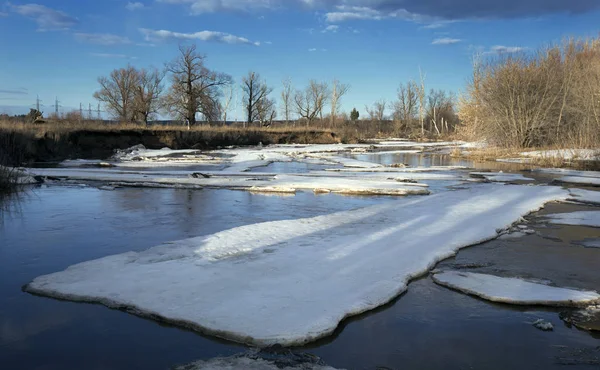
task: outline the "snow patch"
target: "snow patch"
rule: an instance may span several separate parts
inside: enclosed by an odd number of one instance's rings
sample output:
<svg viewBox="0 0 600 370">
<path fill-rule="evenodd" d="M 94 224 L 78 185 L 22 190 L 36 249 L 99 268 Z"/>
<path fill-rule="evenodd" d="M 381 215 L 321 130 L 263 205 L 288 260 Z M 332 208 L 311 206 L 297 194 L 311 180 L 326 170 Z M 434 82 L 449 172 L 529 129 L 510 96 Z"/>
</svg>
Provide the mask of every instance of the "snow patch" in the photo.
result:
<svg viewBox="0 0 600 370">
<path fill-rule="evenodd" d="M 593 204 L 600 205 L 600 191 L 592 191 L 581 189 L 572 188 L 574 189 L 569 189 L 569 191 L 572 196 L 569 200 L 570 201 L 589 204 Z"/>
<path fill-rule="evenodd" d="M 563 149 L 559 150 L 554 150 L 534 151 L 524 152 L 519 154 L 526 157 L 543 158 L 561 158 L 565 160 L 596 160 L 600 159 L 599 152 L 598 150 L 584 149 Z"/>
<path fill-rule="evenodd" d="M 453 256 L 461 248 L 496 238 L 498 230 L 504 229 L 523 216 L 542 207 L 547 202 L 567 199 L 567 192 L 557 187 L 534 187 L 485 184 L 468 189 L 443 193 L 429 197 L 409 198 L 360 209 L 311 218 L 270 222 L 239 227 L 214 234 L 161 245 L 139 253 L 131 252 L 106 257 L 72 266 L 61 272 L 39 277 L 25 287 L 28 292 L 75 301 L 98 302 L 110 307 L 119 307 L 138 315 L 172 323 L 234 341 L 261 346 L 280 344 L 286 346 L 301 345 L 331 334 L 343 318 L 371 310 L 390 301 L 406 290 L 409 281 L 431 269 L 440 260 Z"/>
<path fill-rule="evenodd" d="M 561 183 L 575 184 L 582 185 L 596 186 L 600 186 L 600 178 L 593 177 L 573 176 L 565 176 L 556 180 L 556 182 Z"/>
<path fill-rule="evenodd" d="M 577 307 L 586 306 L 600 301 L 600 296 L 597 292 L 554 287 L 531 282 L 516 278 L 509 278 L 477 273 L 454 271 L 447 271 L 435 274 L 431 277 L 437 284 L 491 301 L 496 302 L 521 305 L 539 305 L 554 306 Z"/>
<path fill-rule="evenodd" d="M 534 181 L 534 179 L 525 177 L 521 174 L 508 173 L 498 172 L 470 172 L 470 176 L 474 178 L 483 178 L 490 181 L 497 182 L 504 182 L 525 181 Z"/>
</svg>

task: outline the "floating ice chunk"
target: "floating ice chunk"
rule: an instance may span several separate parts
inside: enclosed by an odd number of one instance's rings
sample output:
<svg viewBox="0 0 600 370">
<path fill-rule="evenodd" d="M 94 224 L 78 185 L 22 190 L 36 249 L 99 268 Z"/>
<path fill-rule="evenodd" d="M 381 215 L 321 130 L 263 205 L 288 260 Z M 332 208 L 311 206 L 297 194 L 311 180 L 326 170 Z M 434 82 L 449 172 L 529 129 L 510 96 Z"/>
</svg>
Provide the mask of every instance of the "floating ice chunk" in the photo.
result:
<svg viewBox="0 0 600 370">
<path fill-rule="evenodd" d="M 557 187 L 504 186 L 489 184 L 470 189 L 454 191 L 427 197 L 408 198 L 360 209 L 311 218 L 270 222 L 239 227 L 214 234 L 158 246 L 139 253 L 132 252 L 110 256 L 72 266 L 61 272 L 39 277 L 26 286 L 27 292 L 76 301 L 101 303 L 107 306 L 125 308 L 131 313 L 171 323 L 231 340 L 260 346 L 281 345 L 301 345 L 331 334 L 343 319 L 375 308 L 388 302 L 406 290 L 409 281 L 431 269 L 437 262 L 454 255 L 461 248 L 495 238 L 498 230 L 506 228 L 521 217 L 542 207 L 546 202 L 567 199 L 567 191 Z"/>
<path fill-rule="evenodd" d="M 432 277 L 435 282 L 441 285 L 472 295 L 495 302 L 523 305 L 536 305 L 578 307 L 590 305 L 600 301 L 600 296 L 597 292 L 554 287 L 531 282 L 516 278 L 508 278 L 476 273 L 453 271 L 447 271 L 435 274 Z"/>
<path fill-rule="evenodd" d="M 398 172 L 403 173 L 427 172 L 446 171 L 452 171 L 466 169 L 466 167 L 462 166 L 432 166 L 430 167 L 414 167 L 410 168 L 392 167 L 362 168 L 358 168 L 348 169 L 349 168 L 337 169 L 334 168 L 330 169 L 325 169 L 325 171 L 338 172 L 371 172 L 394 173 Z"/>
<path fill-rule="evenodd" d="M 534 322 L 531 324 L 535 327 L 540 330 L 545 331 L 553 331 L 554 328 L 552 323 L 544 320 L 543 319 L 539 319 Z"/>
<path fill-rule="evenodd" d="M 595 186 L 600 186 L 600 178 L 593 177 L 571 176 L 565 176 L 555 180 L 556 182 L 561 183 L 565 183 L 582 185 Z"/>
<path fill-rule="evenodd" d="M 524 181 L 534 181 L 534 179 L 525 177 L 521 174 L 508 173 L 498 172 L 470 172 L 470 176 L 474 178 L 484 178 L 490 181 L 497 182 L 503 182 Z"/>
<path fill-rule="evenodd" d="M 578 225 L 596 227 L 600 227 L 600 211 L 578 211 L 580 212 L 563 213 L 547 215 L 543 216 L 550 219 L 550 223 L 568 225 Z"/>
<path fill-rule="evenodd" d="M 581 203 L 596 204 L 600 205 L 600 191 L 593 191 L 581 189 L 574 188 L 568 190 L 572 196 L 568 201 L 573 201 Z"/>
<path fill-rule="evenodd" d="M 552 174 L 556 174 L 564 176 L 587 177 L 593 177 L 600 178 L 600 171 L 581 171 L 568 169 L 554 168 L 540 168 L 533 171 L 544 173 Z"/>
<path fill-rule="evenodd" d="M 280 191 L 305 190 L 326 189 L 331 192 L 343 194 L 372 195 L 388 195 L 397 196 L 414 194 L 415 195 L 429 195 L 429 190 L 422 186 L 415 186 L 415 184 L 404 184 L 393 180 L 363 178 L 329 177 L 313 177 L 305 175 L 279 174 L 275 176 L 271 174 L 237 173 L 232 176 L 219 176 L 217 172 L 201 172 L 209 177 L 201 176 L 189 177 L 195 173 L 177 171 L 158 173 L 138 171 L 94 170 L 70 169 L 30 169 L 34 174 L 81 181 L 97 181 L 108 182 L 114 185 L 136 187 L 158 187 L 189 188 L 194 189 L 206 187 L 256 191 Z"/>
<path fill-rule="evenodd" d="M 186 154 L 198 154 L 200 151 L 196 149 L 173 150 L 169 148 L 165 148 L 157 150 L 147 149 L 141 144 L 124 150 L 118 150 L 111 158 L 112 160 L 119 161 L 145 160 L 152 159 L 156 159 L 159 157 L 169 157 Z"/>
<path fill-rule="evenodd" d="M 584 309 L 573 311 L 560 313 L 560 318 L 564 321 L 568 323 L 572 324 L 581 329 L 585 330 L 596 331 L 600 331 L 600 306 L 591 306 Z"/>
<path fill-rule="evenodd" d="M 580 243 L 578 243 L 587 248 L 600 248 L 600 239 L 596 239 L 594 240 L 586 240 Z"/>
</svg>

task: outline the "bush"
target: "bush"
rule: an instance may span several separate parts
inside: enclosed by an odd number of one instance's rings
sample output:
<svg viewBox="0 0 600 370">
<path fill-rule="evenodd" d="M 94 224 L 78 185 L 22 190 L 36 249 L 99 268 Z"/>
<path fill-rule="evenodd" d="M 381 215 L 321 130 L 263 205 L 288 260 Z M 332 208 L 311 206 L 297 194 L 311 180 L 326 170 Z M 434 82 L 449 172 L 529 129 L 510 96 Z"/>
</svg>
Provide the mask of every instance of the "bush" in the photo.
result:
<svg viewBox="0 0 600 370">
<path fill-rule="evenodd" d="M 600 39 L 580 40 L 569 39 L 562 44 L 540 49 L 533 53 L 505 54 L 480 63 L 475 64 L 472 81 L 468 85 L 466 94 L 461 98 L 459 106 L 459 115 L 462 122 L 462 133 L 470 139 L 485 140 L 500 147 L 523 148 L 542 146 L 559 146 L 593 147 L 598 145 L 600 125 Z"/>
</svg>

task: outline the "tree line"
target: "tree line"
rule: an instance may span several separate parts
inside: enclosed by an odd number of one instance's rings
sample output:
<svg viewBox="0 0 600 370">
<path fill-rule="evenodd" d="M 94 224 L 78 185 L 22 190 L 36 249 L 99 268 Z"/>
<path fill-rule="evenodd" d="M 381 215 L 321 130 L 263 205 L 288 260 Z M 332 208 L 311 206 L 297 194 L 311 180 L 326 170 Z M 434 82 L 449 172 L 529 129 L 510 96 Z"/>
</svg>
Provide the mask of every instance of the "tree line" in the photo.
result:
<svg viewBox="0 0 600 370">
<path fill-rule="evenodd" d="M 98 78 L 100 88 L 93 96 L 104 105 L 107 112 L 114 118 L 124 122 L 136 122 L 147 123 L 160 113 L 167 114 L 190 125 L 194 125 L 201 121 L 214 123 L 227 121 L 228 112 L 232 109 L 236 87 L 231 75 L 209 69 L 206 65 L 206 57 L 199 53 L 195 45 L 179 46 L 179 55 L 162 69 L 138 69 L 132 66 L 113 70 L 109 75 Z M 245 123 L 271 123 L 280 114 L 280 121 L 296 124 L 299 120 L 308 127 L 315 126 L 335 128 L 338 124 L 357 121 L 360 114 L 354 107 L 349 118 L 341 109 L 342 98 L 349 92 L 351 86 L 334 79 L 331 83 L 311 79 L 304 88 L 295 89 L 290 78 L 283 80 L 278 101 L 273 96 L 273 89 L 257 72 L 251 71 L 241 79 L 240 86 Z M 420 84 L 413 82 L 400 85 L 397 100 L 391 103 L 381 100 L 370 106 L 365 106 L 364 118 L 379 124 L 381 130 L 392 132 L 418 131 L 423 135 L 430 134 L 439 135 L 452 132 L 458 123 L 454 107 L 454 96 L 443 91 L 433 90 L 426 94 L 424 88 L 424 78 Z"/>
</svg>

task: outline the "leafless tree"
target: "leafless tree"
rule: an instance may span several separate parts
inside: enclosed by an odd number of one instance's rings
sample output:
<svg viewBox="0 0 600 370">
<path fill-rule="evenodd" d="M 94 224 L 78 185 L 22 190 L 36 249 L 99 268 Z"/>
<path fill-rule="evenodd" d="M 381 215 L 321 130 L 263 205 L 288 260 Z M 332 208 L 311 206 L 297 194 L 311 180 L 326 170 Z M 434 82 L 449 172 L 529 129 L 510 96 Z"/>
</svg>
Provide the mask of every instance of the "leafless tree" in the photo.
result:
<svg viewBox="0 0 600 370">
<path fill-rule="evenodd" d="M 156 69 L 150 70 L 142 69 L 137 72 L 137 85 L 135 86 L 134 101 L 134 109 L 135 117 L 147 125 L 150 118 L 160 110 L 160 99 L 164 87 L 162 83 L 166 72 Z"/>
<path fill-rule="evenodd" d="M 419 87 L 413 80 L 405 84 L 401 84 L 398 89 L 397 98 L 398 99 L 395 103 L 394 110 L 395 108 L 394 118 L 397 122 L 398 129 L 409 127 L 417 115 L 419 100 Z"/>
<path fill-rule="evenodd" d="M 300 117 L 305 119 L 307 123 L 307 127 L 313 122 L 318 115 L 322 113 L 323 108 L 327 101 L 328 97 L 328 87 L 326 83 L 320 83 L 312 79 L 304 90 L 297 90 L 294 96 L 294 101 L 296 112 Z"/>
<path fill-rule="evenodd" d="M 247 118 L 246 122 L 249 124 L 257 120 L 261 120 L 261 116 L 264 112 L 260 112 L 270 105 L 264 100 L 268 100 L 268 95 L 272 92 L 272 88 L 268 87 L 266 83 L 262 81 L 259 74 L 251 71 L 247 76 L 243 77 L 241 86 L 244 97 L 244 106 L 247 114 Z"/>
<path fill-rule="evenodd" d="M 426 95 L 425 88 L 425 77 L 422 72 L 420 68 L 419 67 L 420 77 L 420 84 L 418 92 L 419 106 L 419 117 L 421 125 L 421 136 L 424 137 L 425 135 L 424 123 L 425 117 L 425 99 Z"/>
<path fill-rule="evenodd" d="M 364 107 L 366 111 L 369 116 L 370 121 L 375 122 L 382 122 L 385 118 L 385 112 L 387 105 L 387 104 L 386 100 L 380 100 L 376 102 L 375 102 L 371 108 L 367 106 Z"/>
<path fill-rule="evenodd" d="M 281 94 L 281 105 L 282 113 L 284 114 L 284 118 L 287 124 L 289 123 L 291 115 L 292 108 L 293 92 L 293 88 L 291 78 L 287 78 L 282 81 L 283 88 Z"/>
<path fill-rule="evenodd" d="M 222 94 L 221 88 L 232 83 L 232 79 L 229 75 L 210 70 L 204 65 L 206 57 L 198 53 L 195 44 L 187 47 L 179 46 L 180 55 L 167 66 L 167 71 L 170 72 L 172 85 L 165 99 L 165 106 L 169 112 L 185 119 L 189 126 L 196 124 L 196 114 L 200 113 L 209 121 L 218 119 L 220 108 L 219 99 Z"/>
<path fill-rule="evenodd" d="M 276 105 L 274 100 L 267 98 L 261 100 L 256 104 L 257 119 L 263 124 L 271 124 L 276 115 Z"/>
<path fill-rule="evenodd" d="M 125 122 L 132 122 L 135 118 L 134 104 L 136 88 L 138 85 L 138 73 L 135 68 L 131 66 L 127 66 L 126 68 L 116 69 L 112 71 L 108 77 L 100 77 L 98 81 L 100 85 L 100 90 L 94 93 L 94 98 L 103 103 L 107 111 L 114 117 Z"/>
<path fill-rule="evenodd" d="M 234 92 L 235 86 L 232 84 L 225 89 L 223 103 L 222 101 L 221 107 L 222 105 L 222 112 L 223 124 L 227 124 L 227 119 L 228 113 L 231 107 L 231 104 L 234 98 Z"/>
<path fill-rule="evenodd" d="M 336 79 L 334 79 L 331 89 L 331 105 L 330 124 L 331 128 L 335 126 L 335 122 L 340 103 L 341 98 L 350 90 L 350 86 L 346 84 L 342 84 Z"/>
</svg>

